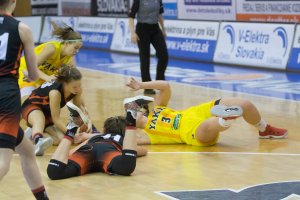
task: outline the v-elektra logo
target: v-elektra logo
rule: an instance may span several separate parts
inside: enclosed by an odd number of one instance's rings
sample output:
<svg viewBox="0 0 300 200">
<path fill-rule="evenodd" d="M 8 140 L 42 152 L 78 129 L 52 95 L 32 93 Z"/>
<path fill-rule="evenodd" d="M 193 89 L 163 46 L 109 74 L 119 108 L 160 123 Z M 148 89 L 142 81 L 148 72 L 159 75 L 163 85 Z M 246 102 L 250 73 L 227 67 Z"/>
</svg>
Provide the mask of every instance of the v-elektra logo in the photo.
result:
<svg viewBox="0 0 300 200">
<path fill-rule="evenodd" d="M 227 25 L 223 27 L 223 30 L 225 30 L 229 37 L 231 46 L 231 52 L 233 52 L 235 45 L 235 31 L 233 27 L 234 26 L 228 25 Z"/>
<path fill-rule="evenodd" d="M 269 44 L 270 39 L 270 35 L 261 31 L 245 28 L 244 30 L 243 28 L 239 30 L 238 35 L 238 45 L 236 49 L 235 57 L 238 58 L 248 59 L 259 60 L 263 60 L 264 58 L 265 52 L 264 47 Z"/>
<path fill-rule="evenodd" d="M 282 48 L 284 51 L 283 56 L 285 56 L 287 52 L 288 48 L 288 36 L 286 30 L 282 27 L 277 27 L 273 32 L 277 34 L 277 35 L 282 41 Z"/>
<path fill-rule="evenodd" d="M 124 21 L 120 21 L 118 24 L 120 28 L 122 37 L 123 42 L 125 38 L 126 29 L 126 26 Z"/>
</svg>

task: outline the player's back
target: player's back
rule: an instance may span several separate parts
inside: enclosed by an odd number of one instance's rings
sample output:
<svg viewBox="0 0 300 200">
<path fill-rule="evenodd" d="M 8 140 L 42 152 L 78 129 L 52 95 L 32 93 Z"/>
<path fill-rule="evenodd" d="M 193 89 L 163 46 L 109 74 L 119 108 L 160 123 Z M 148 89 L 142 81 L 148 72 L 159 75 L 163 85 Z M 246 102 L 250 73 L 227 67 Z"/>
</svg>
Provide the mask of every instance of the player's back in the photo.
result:
<svg viewBox="0 0 300 200">
<path fill-rule="evenodd" d="M 18 78 L 18 71 L 21 54 L 23 49 L 22 44 L 22 42 L 19 33 L 19 21 L 15 19 L 11 16 L 5 15 L 0 15 L 0 77 L 7 76 L 11 76 L 17 78 Z"/>
</svg>

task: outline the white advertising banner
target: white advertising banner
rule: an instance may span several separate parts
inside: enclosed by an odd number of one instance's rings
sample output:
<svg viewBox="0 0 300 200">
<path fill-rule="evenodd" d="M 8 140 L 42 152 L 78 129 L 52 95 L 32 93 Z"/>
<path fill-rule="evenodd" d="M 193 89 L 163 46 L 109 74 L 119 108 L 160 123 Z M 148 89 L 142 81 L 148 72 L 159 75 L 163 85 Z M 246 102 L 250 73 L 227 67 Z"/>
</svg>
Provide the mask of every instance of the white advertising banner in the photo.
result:
<svg viewBox="0 0 300 200">
<path fill-rule="evenodd" d="M 46 16 L 44 19 L 44 23 L 42 33 L 40 40 L 41 44 L 42 43 L 53 40 L 57 40 L 56 38 L 52 36 L 52 26 L 50 22 L 52 21 L 58 25 L 59 26 L 63 26 L 61 25 L 65 24 L 75 29 L 76 25 L 77 17 L 66 17 L 50 16 Z"/>
<path fill-rule="evenodd" d="M 39 40 L 41 35 L 42 17 L 40 16 L 32 16 L 28 17 L 16 17 L 16 19 L 24 23 L 30 27 L 33 34 L 34 43 L 39 43 Z"/>
<path fill-rule="evenodd" d="M 178 19 L 187 19 L 208 20 L 235 20 L 236 18 L 236 1 L 239 1 L 237 0 L 178 0 L 177 5 L 178 15 Z"/>
<path fill-rule="evenodd" d="M 90 47 L 108 49 L 110 48 L 114 32 L 115 32 L 115 28 L 116 20 L 115 18 L 111 18 L 89 17 L 79 17 L 77 23 L 76 30 L 81 33 L 81 34 L 83 41 L 83 46 L 86 47 Z"/>
<path fill-rule="evenodd" d="M 278 0 L 237 0 L 237 21 L 250 21 L 273 22 L 300 22 L 300 0 L 286 0 L 282 1 Z"/>
<path fill-rule="evenodd" d="M 212 61 L 214 52 L 215 50 L 218 33 L 219 26 L 219 22 L 210 22 L 194 21 L 172 20 L 165 20 L 165 27 L 167 35 L 166 41 L 169 55 L 174 57 L 192 59 L 206 61 Z"/>
<path fill-rule="evenodd" d="M 297 25 L 294 41 L 290 56 L 288 63 L 287 69 L 291 71 L 300 71 L 300 25 Z"/>
<path fill-rule="evenodd" d="M 292 44 L 295 26 L 294 24 L 278 24 L 256 23 L 236 23 L 224 22 L 221 23 L 217 46 L 214 56 L 214 62 L 242 65 L 271 68 L 276 69 L 285 69 L 286 67 Z"/>
<path fill-rule="evenodd" d="M 139 52 L 137 44 L 132 43 L 131 40 L 131 35 L 129 27 L 129 22 L 128 18 L 118 18 L 117 21 L 116 26 L 116 30 L 113 36 L 112 44 L 111 46 L 111 50 L 119 51 L 124 52 L 137 53 Z M 154 49 L 151 45 L 151 54 L 154 54 Z"/>
</svg>

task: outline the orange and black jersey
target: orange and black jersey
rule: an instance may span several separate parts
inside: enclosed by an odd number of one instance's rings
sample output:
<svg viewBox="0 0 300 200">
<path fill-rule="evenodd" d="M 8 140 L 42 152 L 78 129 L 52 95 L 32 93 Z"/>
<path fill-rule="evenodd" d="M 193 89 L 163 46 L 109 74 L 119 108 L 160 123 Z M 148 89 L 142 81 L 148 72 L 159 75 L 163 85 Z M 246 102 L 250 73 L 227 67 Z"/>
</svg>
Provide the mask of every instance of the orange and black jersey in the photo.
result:
<svg viewBox="0 0 300 200">
<path fill-rule="evenodd" d="M 122 154 L 123 136 L 116 134 L 111 134 L 107 133 L 109 134 L 97 135 L 93 136 L 88 142 L 88 143 L 84 145 L 73 154 L 69 157 L 69 161 L 73 162 L 76 165 L 80 172 L 80 175 L 86 174 L 92 172 L 101 172 L 110 173 L 109 169 L 109 165 L 113 159 L 117 156 L 123 155 Z"/>
<path fill-rule="evenodd" d="M 23 48 L 22 42 L 19 33 L 19 21 L 15 19 L 11 16 L 5 15 L 0 15 L 0 77 L 7 76 L 12 76 L 16 78 L 18 78 L 18 70 L 19 68 L 21 55 Z"/>
<path fill-rule="evenodd" d="M 63 88 L 63 84 L 55 80 L 54 80 L 47 82 L 43 83 L 40 87 L 32 91 L 31 95 L 26 100 L 23 104 L 23 108 L 29 104 L 32 104 L 38 106 L 42 109 L 45 114 L 51 114 L 51 112 L 49 102 L 49 94 L 52 90 L 56 90 L 60 92 L 61 96 L 60 107 L 61 108 L 65 106 L 67 101 L 69 101 L 76 95 L 73 95 L 73 94 L 68 97 L 65 97 L 64 95 Z"/>
</svg>

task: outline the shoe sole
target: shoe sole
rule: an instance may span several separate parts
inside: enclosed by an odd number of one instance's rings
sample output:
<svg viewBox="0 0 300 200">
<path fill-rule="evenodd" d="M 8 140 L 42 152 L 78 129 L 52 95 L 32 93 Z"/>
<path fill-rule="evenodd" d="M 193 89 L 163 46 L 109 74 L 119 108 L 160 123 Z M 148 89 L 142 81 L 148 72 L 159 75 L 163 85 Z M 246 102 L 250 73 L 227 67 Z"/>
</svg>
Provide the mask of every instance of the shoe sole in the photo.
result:
<svg viewBox="0 0 300 200">
<path fill-rule="evenodd" d="M 270 138 L 279 139 L 287 138 L 285 137 L 289 134 L 288 133 L 287 131 L 284 135 L 280 136 L 275 136 L 271 135 L 265 136 L 259 136 L 260 139 L 272 139 Z"/>
<path fill-rule="evenodd" d="M 43 143 L 38 146 L 36 150 L 35 148 L 35 155 L 38 156 L 43 156 L 45 150 L 46 150 L 50 147 L 51 147 L 53 143 L 53 139 L 49 137 L 48 138 L 44 138 L 44 139 Z"/>
<path fill-rule="evenodd" d="M 154 101 L 154 98 L 152 97 L 140 95 L 137 96 L 123 99 L 125 100 L 123 100 L 123 105 L 124 105 L 131 102 L 139 100 L 149 101 L 147 102 L 149 103 Z"/>
<path fill-rule="evenodd" d="M 210 111 L 212 115 L 213 115 L 224 118 L 236 117 L 240 117 L 243 113 L 243 109 L 239 106 L 229 106 L 229 107 L 222 105 L 216 105 L 212 107 Z"/>
<path fill-rule="evenodd" d="M 88 124 L 89 120 L 87 116 L 86 118 L 86 115 L 82 112 L 80 108 L 77 107 L 77 106 L 70 102 L 67 102 L 67 107 L 71 113 L 74 113 L 74 111 L 78 112 L 76 114 L 80 116 L 82 120 L 85 124 Z"/>
</svg>

